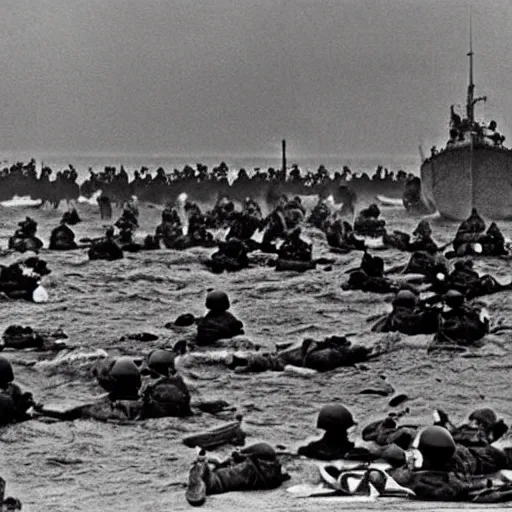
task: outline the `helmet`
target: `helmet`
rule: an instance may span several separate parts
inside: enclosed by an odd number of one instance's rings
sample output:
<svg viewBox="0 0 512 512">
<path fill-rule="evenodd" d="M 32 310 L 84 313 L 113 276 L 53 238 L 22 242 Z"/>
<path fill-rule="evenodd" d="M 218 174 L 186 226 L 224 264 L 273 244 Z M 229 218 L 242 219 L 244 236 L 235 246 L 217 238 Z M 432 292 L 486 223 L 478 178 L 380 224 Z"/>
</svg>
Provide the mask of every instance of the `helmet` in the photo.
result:
<svg viewBox="0 0 512 512">
<path fill-rule="evenodd" d="M 456 308 L 461 307 L 464 302 L 464 295 L 458 291 L 456 290 L 449 290 L 444 296 L 445 301 L 446 305 L 450 307 L 451 308 Z"/>
<path fill-rule="evenodd" d="M 139 370 L 132 358 L 127 356 L 122 356 L 115 360 L 109 372 L 111 377 L 115 379 L 119 378 L 132 377 L 140 374 Z"/>
<path fill-rule="evenodd" d="M 111 395 L 118 399 L 132 399 L 137 396 L 141 383 L 141 376 L 138 368 L 131 357 L 124 356 L 115 360 L 110 369 L 109 376 L 112 380 L 111 386 Z"/>
<path fill-rule="evenodd" d="M 14 376 L 12 367 L 10 362 L 4 357 L 0 355 L 0 386 L 5 386 L 14 380 Z"/>
<path fill-rule="evenodd" d="M 317 420 L 317 428 L 328 431 L 336 429 L 343 430 L 347 430 L 356 424 L 350 411 L 344 406 L 340 404 L 325 405 L 320 411 Z"/>
<path fill-rule="evenodd" d="M 492 409 L 488 408 L 481 408 L 483 409 L 478 409 L 472 412 L 469 417 L 469 421 L 477 421 L 484 426 L 488 428 L 495 424 L 498 420 L 496 414 Z"/>
<path fill-rule="evenodd" d="M 275 460 L 276 456 L 276 452 L 269 444 L 265 443 L 257 443 L 242 449 L 241 452 L 246 455 L 255 455 L 259 458 L 270 460 Z"/>
<path fill-rule="evenodd" d="M 411 291 L 406 289 L 403 289 L 398 292 L 395 297 L 393 301 L 393 306 L 401 307 L 409 309 L 413 309 L 416 307 L 418 300 L 417 296 Z"/>
<path fill-rule="evenodd" d="M 157 349 L 150 352 L 148 356 L 148 367 L 152 370 L 160 374 L 164 375 L 168 374 L 169 369 L 174 369 L 174 362 L 176 355 L 172 352 L 167 350 L 161 349 Z"/>
<path fill-rule="evenodd" d="M 442 426 L 429 426 L 422 430 L 412 445 L 420 451 L 424 460 L 429 462 L 433 470 L 436 467 L 441 467 L 449 461 L 454 454 L 456 449 L 456 445 L 449 431 Z"/>
<path fill-rule="evenodd" d="M 206 308 L 210 310 L 221 312 L 226 311 L 230 308 L 230 303 L 228 295 L 222 291 L 213 291 L 207 294 L 206 301 Z"/>
</svg>

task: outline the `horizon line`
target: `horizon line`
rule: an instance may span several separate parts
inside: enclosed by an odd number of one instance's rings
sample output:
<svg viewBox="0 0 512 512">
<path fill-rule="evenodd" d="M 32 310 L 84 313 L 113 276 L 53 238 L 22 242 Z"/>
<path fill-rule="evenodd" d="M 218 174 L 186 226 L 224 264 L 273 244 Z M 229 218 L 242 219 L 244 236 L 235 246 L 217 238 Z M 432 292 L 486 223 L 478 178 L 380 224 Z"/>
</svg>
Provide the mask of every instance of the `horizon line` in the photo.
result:
<svg viewBox="0 0 512 512">
<path fill-rule="evenodd" d="M 43 150 L 0 150 L 0 160 L 4 156 L 31 156 L 35 158 L 48 157 L 105 157 L 170 158 L 218 158 L 222 159 L 239 158 L 260 158 L 281 160 L 281 154 L 255 152 L 253 153 L 220 153 L 216 152 L 196 153 L 148 152 L 116 151 L 112 152 L 98 151 L 65 151 Z M 375 159 L 379 158 L 386 159 L 416 159 L 418 155 L 406 153 L 402 154 L 370 153 L 366 154 L 362 153 L 305 153 L 291 155 L 287 153 L 287 159 L 290 163 L 293 159 L 327 158 L 352 159 Z"/>
</svg>

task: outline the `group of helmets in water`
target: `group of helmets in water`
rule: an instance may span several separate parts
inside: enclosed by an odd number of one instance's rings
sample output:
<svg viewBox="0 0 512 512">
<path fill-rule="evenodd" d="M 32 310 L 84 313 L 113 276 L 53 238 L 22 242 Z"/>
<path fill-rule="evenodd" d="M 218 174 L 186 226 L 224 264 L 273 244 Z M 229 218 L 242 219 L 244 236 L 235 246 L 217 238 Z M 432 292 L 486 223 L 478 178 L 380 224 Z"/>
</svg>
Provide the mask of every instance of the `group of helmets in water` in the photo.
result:
<svg viewBox="0 0 512 512">
<path fill-rule="evenodd" d="M 116 388 L 121 389 L 125 387 L 128 389 L 138 389 L 141 384 L 141 371 L 132 358 L 127 356 L 122 356 L 114 360 L 109 370 L 109 376 L 116 382 Z M 149 369 L 161 375 L 167 375 L 170 368 L 174 367 L 175 354 L 167 350 L 159 349 L 155 349 L 148 355 L 147 366 Z M 10 383 L 14 382 L 14 375 L 11 363 L 4 356 L 0 356 L 0 389 L 6 389 Z M 4 408 L 9 399 L 8 395 L 0 394 L 0 410 Z"/>
<path fill-rule="evenodd" d="M 137 366 L 132 358 L 128 356 L 121 356 L 113 361 L 107 374 L 111 380 L 112 391 L 117 391 L 122 395 L 125 390 L 135 391 L 139 389 L 142 383 L 141 374 L 141 369 Z M 168 375 L 169 369 L 174 368 L 175 354 L 167 350 L 159 349 L 155 349 L 149 353 L 147 360 L 147 365 L 148 369 L 160 375 Z"/>
<path fill-rule="evenodd" d="M 160 349 L 156 349 L 149 354 L 147 363 L 148 368 L 162 375 L 166 375 L 169 368 L 173 367 L 175 356 L 171 351 Z M 118 379 L 140 377 L 140 370 L 131 357 L 123 356 L 116 359 L 110 370 L 110 375 L 113 377 Z"/>
<path fill-rule="evenodd" d="M 403 289 L 398 292 L 393 301 L 393 305 L 410 309 L 412 309 L 418 305 L 419 300 L 418 295 L 407 289 Z M 445 304 L 452 309 L 460 308 L 464 303 L 465 298 L 463 294 L 456 290 L 449 290 L 443 297 Z"/>
<path fill-rule="evenodd" d="M 456 444 L 452 436 L 448 430 L 440 426 L 434 425 L 423 428 L 417 435 L 412 444 L 418 466 L 421 467 L 423 460 L 427 459 L 438 466 L 442 466 L 452 458 L 456 450 Z M 341 404 L 331 404 L 325 406 L 320 410 L 317 421 L 317 428 L 326 431 L 346 431 L 357 424 L 354 419 L 352 414 L 348 408 Z"/>
</svg>

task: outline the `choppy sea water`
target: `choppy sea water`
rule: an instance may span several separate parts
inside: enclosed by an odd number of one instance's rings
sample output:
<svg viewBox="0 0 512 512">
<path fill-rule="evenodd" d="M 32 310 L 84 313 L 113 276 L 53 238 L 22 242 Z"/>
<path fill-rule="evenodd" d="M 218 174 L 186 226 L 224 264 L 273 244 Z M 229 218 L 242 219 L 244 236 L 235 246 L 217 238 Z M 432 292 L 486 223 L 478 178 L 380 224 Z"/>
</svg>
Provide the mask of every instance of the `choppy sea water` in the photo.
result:
<svg viewBox="0 0 512 512">
<path fill-rule="evenodd" d="M 170 330 L 163 327 L 182 313 L 202 314 L 206 289 L 223 288 L 231 297 L 233 313 L 244 322 L 247 337 L 264 346 L 311 337 L 320 339 L 331 334 L 356 333 L 355 342 L 371 343 L 380 337 L 371 333 L 367 317 L 390 310 L 390 297 L 341 290 L 348 269 L 358 265 L 362 253 L 332 255 L 321 233 L 309 228 L 306 233 L 315 243 L 314 255 L 335 258 L 331 272 L 320 268 L 303 274 L 275 272 L 272 268 L 254 268 L 233 274 L 213 275 L 200 266 L 199 258 L 208 256 L 212 249 L 195 249 L 182 252 L 165 250 L 128 255 L 118 262 L 89 262 L 85 251 L 41 253 L 53 272 L 43 281 L 50 294 L 50 303 L 3 302 L 0 311 L 0 332 L 13 322 L 43 329 L 62 327 L 69 336 L 69 343 L 81 346 L 84 352 L 101 348 L 112 354 L 144 355 L 156 346 L 171 345 L 191 332 L 187 329 Z M 338 399 L 350 407 L 359 422 L 358 429 L 389 412 L 388 398 L 359 394 L 360 389 L 385 374 L 397 391 L 409 394 L 411 415 L 429 421 L 434 407 L 443 408 L 457 424 L 475 407 L 487 405 L 510 423 L 510 334 L 493 338 L 471 358 L 458 355 L 428 356 L 425 349 L 429 336 L 412 337 L 401 349 L 358 368 L 345 368 L 308 377 L 271 372 L 241 376 L 219 366 L 184 367 L 182 371 L 194 398 L 223 398 L 243 412 L 247 443 L 263 440 L 293 449 L 315 434 L 316 414 L 322 405 Z M 163 418 L 126 426 L 85 421 L 47 423 L 37 419 L 1 430 L 2 475 L 7 481 L 7 492 L 20 498 L 26 511 L 170 511 L 190 509 L 183 494 L 189 466 L 196 452 L 182 445 L 183 436 L 224 423 L 229 417 L 219 418 L 205 413 L 188 419 Z M 14 363 L 16 379 L 42 402 L 89 398 L 103 393 L 88 373 L 90 365 L 47 368 L 22 364 L 48 354 L 4 352 Z M 333 503 L 293 499 L 285 490 L 287 485 L 318 479 L 315 464 L 289 457 L 284 462 L 293 479 L 277 491 L 227 494 L 208 498 L 206 510 L 278 510 L 331 509 Z M 27 214 L 39 221 L 39 235 L 47 245 L 51 229 L 57 225 L 62 212 L 21 208 L 1 208 L 0 246 L 5 249 L 8 237 Z M 78 238 L 100 236 L 104 231 L 96 206 L 79 205 L 83 222 L 73 228 Z M 509 319 L 512 308 L 509 292 L 484 298 L 493 321 Z M 381 208 L 389 228 L 411 232 L 419 220 L 406 217 L 402 208 Z M 475 263 L 478 270 L 494 274 L 502 283 L 511 279 L 509 261 L 493 259 Z M 141 234 L 152 232 L 160 220 L 160 208 L 141 207 Z M 434 237 L 443 244 L 452 238 L 458 225 L 433 219 Z M 145 331 L 159 335 L 157 342 L 119 342 L 122 335 Z M 392 250 L 380 252 L 388 267 L 407 262 L 409 255 Z M 502 223 L 504 235 L 512 238 L 512 224 Z M 230 454 L 230 446 L 214 452 L 218 457 Z M 407 507 L 423 508 L 426 504 L 418 503 Z M 11 262 L 11 256 L 2 258 L 3 263 Z M 379 502 L 377 509 L 389 507 Z"/>
</svg>

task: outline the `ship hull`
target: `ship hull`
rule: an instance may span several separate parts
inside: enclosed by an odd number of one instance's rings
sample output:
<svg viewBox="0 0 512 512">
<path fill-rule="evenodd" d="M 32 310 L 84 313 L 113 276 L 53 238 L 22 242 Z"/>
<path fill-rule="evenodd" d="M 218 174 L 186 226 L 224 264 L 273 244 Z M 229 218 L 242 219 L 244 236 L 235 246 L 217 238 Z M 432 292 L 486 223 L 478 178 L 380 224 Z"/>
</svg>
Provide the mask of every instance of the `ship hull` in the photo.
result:
<svg viewBox="0 0 512 512">
<path fill-rule="evenodd" d="M 426 204 L 433 203 L 442 216 L 449 219 L 460 221 L 466 219 L 470 214 L 472 208 L 476 208 L 481 216 L 494 220 L 512 219 L 512 151 L 507 149 L 484 145 L 468 145 L 450 148 L 426 160 L 421 167 L 421 174 L 423 199 Z"/>
</svg>

